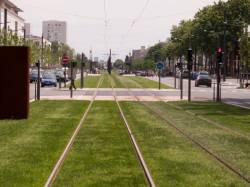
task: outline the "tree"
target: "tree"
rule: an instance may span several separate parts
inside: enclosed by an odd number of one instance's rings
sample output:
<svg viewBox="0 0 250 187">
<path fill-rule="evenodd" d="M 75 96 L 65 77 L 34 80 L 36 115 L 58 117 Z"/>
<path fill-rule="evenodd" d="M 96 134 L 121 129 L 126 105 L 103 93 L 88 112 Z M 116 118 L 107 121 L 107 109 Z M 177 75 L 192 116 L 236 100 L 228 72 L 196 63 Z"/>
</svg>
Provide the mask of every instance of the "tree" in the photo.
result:
<svg viewBox="0 0 250 187">
<path fill-rule="evenodd" d="M 113 68 L 122 69 L 124 68 L 124 64 L 123 60 L 119 59 L 117 59 L 114 63 L 113 65 L 115 67 Z"/>
</svg>

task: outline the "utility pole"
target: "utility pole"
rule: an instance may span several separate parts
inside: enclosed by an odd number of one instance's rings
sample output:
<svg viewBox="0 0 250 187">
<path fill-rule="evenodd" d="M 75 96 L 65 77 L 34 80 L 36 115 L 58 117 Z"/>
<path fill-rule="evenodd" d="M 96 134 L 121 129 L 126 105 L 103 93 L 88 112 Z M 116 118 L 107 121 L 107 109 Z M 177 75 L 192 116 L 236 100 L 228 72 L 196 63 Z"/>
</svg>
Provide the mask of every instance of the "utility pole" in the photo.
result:
<svg viewBox="0 0 250 187">
<path fill-rule="evenodd" d="M 192 50 L 191 45 L 188 50 L 188 100 L 190 103 L 191 99 L 191 78 L 192 64 L 193 61 L 192 56 Z"/>
<path fill-rule="evenodd" d="M 216 101 L 219 102 L 221 101 L 221 75 L 220 77 L 221 72 L 221 68 L 223 53 L 221 48 L 218 48 L 216 52 L 217 56 L 217 97 Z"/>
<path fill-rule="evenodd" d="M 226 34 L 227 28 L 227 19 L 226 12 L 224 9 L 224 24 L 223 39 L 223 49 L 224 47 L 223 52 L 223 79 L 224 83 L 226 81 L 227 69 L 227 38 Z"/>
<path fill-rule="evenodd" d="M 182 101 L 183 97 L 183 69 L 182 56 L 180 56 L 180 66 L 179 64 L 180 70 L 180 98 Z"/>
<path fill-rule="evenodd" d="M 43 64 L 44 58 L 44 36 L 42 34 L 42 45 L 41 58 L 41 64 Z"/>
<path fill-rule="evenodd" d="M 175 90 L 177 86 L 176 85 L 176 69 L 177 65 L 174 65 L 174 84 Z"/>
<path fill-rule="evenodd" d="M 81 66 L 81 90 L 84 86 L 84 53 L 82 53 Z"/>
<path fill-rule="evenodd" d="M 26 30 L 27 29 L 23 28 L 23 34 L 24 44 L 25 46 L 26 40 Z"/>
<path fill-rule="evenodd" d="M 37 90 L 36 88 L 37 91 L 37 95 L 36 93 L 37 100 L 40 100 L 40 62 L 38 59 L 38 63 L 37 61 L 36 65 L 38 69 L 37 85 Z"/>
<path fill-rule="evenodd" d="M 109 60 L 108 58 L 107 67 L 108 73 L 111 74 L 112 68 L 112 64 L 111 60 L 112 52 L 110 48 Z"/>
<path fill-rule="evenodd" d="M 7 22 L 8 12 L 6 8 L 4 10 L 4 28 L 3 26 L 4 32 L 4 43 L 6 46 L 7 42 L 7 28 L 8 30 L 7 26 Z"/>
<path fill-rule="evenodd" d="M 89 56 L 90 55 L 89 57 L 90 69 L 91 74 L 93 71 L 93 53 L 91 48 Z"/>
</svg>

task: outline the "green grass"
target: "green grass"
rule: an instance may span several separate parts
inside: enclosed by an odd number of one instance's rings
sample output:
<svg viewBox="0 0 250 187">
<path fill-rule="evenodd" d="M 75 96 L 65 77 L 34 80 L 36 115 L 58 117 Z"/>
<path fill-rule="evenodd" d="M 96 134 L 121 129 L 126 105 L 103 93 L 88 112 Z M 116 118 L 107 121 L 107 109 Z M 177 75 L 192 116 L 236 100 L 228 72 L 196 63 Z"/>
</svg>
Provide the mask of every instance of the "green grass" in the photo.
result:
<svg viewBox="0 0 250 187">
<path fill-rule="evenodd" d="M 31 112 L 29 120 L 14 120 L 10 121 L 6 120 L 0 121 L 0 186 L 22 187 L 33 186 L 43 186 L 47 179 L 57 160 L 62 152 L 85 110 L 88 102 L 76 101 L 42 101 L 38 102 L 31 103 Z"/>
<path fill-rule="evenodd" d="M 84 81 L 84 88 L 96 88 L 99 80 L 103 75 L 103 80 L 101 86 L 100 84 L 100 88 L 111 88 L 111 82 L 110 84 L 111 79 L 110 77 L 112 77 L 114 79 L 116 88 L 147 88 L 158 89 L 158 82 L 152 80 L 146 79 L 148 78 L 141 77 L 135 76 L 137 77 L 131 77 L 121 76 L 113 72 L 111 76 L 107 73 L 104 73 L 100 76 L 87 76 Z M 164 84 L 161 84 L 161 88 L 164 89 L 169 89 L 172 88 Z M 75 84 L 78 89 L 80 86 L 80 81 L 79 79 L 75 81 Z M 69 87 L 69 86 L 70 85 L 66 86 Z"/>
<path fill-rule="evenodd" d="M 131 88 L 151 88 L 158 89 L 158 82 L 150 80 L 146 78 L 137 76 L 132 77 L 120 76 L 114 73 L 112 75 L 113 79 L 114 78 L 116 85 L 117 88 L 122 88 L 126 87 Z M 161 84 L 161 88 L 164 89 L 169 89 L 172 88 L 164 84 Z"/>
<path fill-rule="evenodd" d="M 226 104 L 221 103 L 209 102 L 175 102 L 171 104 L 174 104 L 182 108 L 183 110 L 190 111 L 200 116 L 204 117 L 208 119 L 216 122 L 223 125 L 224 126 L 233 130 L 235 130 L 250 137 L 250 110 L 245 109 Z"/>
<path fill-rule="evenodd" d="M 110 186 L 128 187 L 147 186 L 142 170 L 136 157 L 127 132 L 124 125 L 115 102 L 103 101 L 105 102 L 95 102 L 86 120 L 84 125 L 79 134 L 70 153 L 67 158 L 55 182 L 54 186 L 75 186 L 112 187 Z"/>
<path fill-rule="evenodd" d="M 85 76 L 84 83 L 84 88 L 96 88 L 101 77 L 102 76 L 87 76 L 86 78 Z M 75 81 L 75 84 L 77 88 L 80 88 L 80 79 L 79 79 Z M 69 88 L 69 85 L 68 86 Z"/>
<path fill-rule="evenodd" d="M 103 76 L 103 80 L 100 86 L 100 88 L 111 88 L 111 78 L 109 74 L 107 73 L 105 73 L 101 76 Z"/>
<path fill-rule="evenodd" d="M 182 111 L 162 102 L 157 102 L 150 105 L 153 109 L 158 111 L 159 114 L 172 121 L 176 126 L 184 131 L 192 137 L 203 144 L 213 152 L 219 156 L 224 160 L 228 162 L 235 168 L 236 168 L 246 176 L 250 178 L 250 139 L 245 136 L 242 136 L 231 132 L 214 125 Z M 247 123 L 244 124 L 247 125 Z"/>
<path fill-rule="evenodd" d="M 147 164 L 153 176 L 155 182 L 158 187 L 178 187 L 189 186 L 196 187 L 207 186 L 211 187 L 220 186 L 226 187 L 239 186 L 246 186 L 248 185 L 236 175 L 232 173 L 202 150 L 181 135 L 164 121 L 147 109 L 142 104 L 130 102 L 122 102 L 122 106 L 125 111 L 126 116 L 143 154 Z M 180 119 L 176 118 L 176 121 L 180 121 L 183 122 L 182 118 Z M 159 103 L 155 103 L 154 105 L 159 107 Z M 177 115 L 183 115 L 180 111 Z M 169 115 L 169 113 L 165 113 L 161 115 Z M 248 166 L 249 162 L 247 162 Z"/>
</svg>

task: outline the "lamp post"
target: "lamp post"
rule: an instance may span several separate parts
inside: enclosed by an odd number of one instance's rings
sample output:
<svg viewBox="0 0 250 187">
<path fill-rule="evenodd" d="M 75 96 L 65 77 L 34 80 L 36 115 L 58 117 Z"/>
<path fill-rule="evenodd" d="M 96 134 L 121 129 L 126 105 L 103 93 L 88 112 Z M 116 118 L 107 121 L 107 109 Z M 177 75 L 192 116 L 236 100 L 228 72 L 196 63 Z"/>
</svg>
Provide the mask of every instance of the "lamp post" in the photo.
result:
<svg viewBox="0 0 250 187">
<path fill-rule="evenodd" d="M 227 25 L 227 20 L 226 13 L 224 10 L 224 20 L 223 25 L 224 23 L 223 38 L 223 79 L 224 83 L 226 81 L 227 69 L 227 39 L 226 35 Z"/>
</svg>

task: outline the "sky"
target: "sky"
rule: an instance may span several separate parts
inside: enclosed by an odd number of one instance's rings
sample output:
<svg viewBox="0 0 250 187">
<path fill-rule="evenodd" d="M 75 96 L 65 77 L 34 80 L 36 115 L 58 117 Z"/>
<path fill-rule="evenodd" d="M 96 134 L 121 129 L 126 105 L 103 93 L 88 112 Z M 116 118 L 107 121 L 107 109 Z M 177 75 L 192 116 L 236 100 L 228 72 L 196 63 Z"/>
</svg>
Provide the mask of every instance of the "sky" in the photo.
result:
<svg viewBox="0 0 250 187">
<path fill-rule="evenodd" d="M 177 25 L 182 20 L 192 19 L 197 11 L 205 6 L 214 4 L 215 0 L 73 0 L 69 1 L 61 0 L 10 0 L 25 12 L 19 14 L 24 17 L 25 21 L 31 24 L 31 34 L 38 35 L 42 35 L 42 21 L 49 20 L 58 20 L 67 22 L 67 40 L 69 45 L 75 49 L 79 53 L 84 52 L 88 57 L 90 49 L 92 49 L 94 58 L 96 55 L 100 59 L 106 60 L 110 48 L 114 54 L 114 59 L 120 58 L 124 59 L 126 55 L 134 49 L 138 49 L 142 46 L 148 47 L 152 46 L 160 41 L 165 41 L 170 35 L 170 31 L 173 25 Z"/>
</svg>

